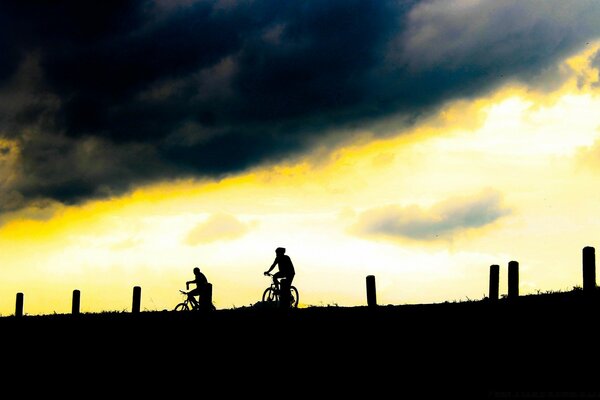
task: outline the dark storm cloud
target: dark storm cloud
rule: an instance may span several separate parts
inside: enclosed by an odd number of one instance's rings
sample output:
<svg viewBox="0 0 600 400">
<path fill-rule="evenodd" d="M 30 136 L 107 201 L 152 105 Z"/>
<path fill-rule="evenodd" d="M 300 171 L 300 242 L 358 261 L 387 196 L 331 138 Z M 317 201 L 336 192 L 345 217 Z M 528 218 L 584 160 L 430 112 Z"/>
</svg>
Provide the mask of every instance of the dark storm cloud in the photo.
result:
<svg viewBox="0 0 600 400">
<path fill-rule="evenodd" d="M 594 68 L 598 69 L 597 70 L 599 81 L 598 81 L 593 85 L 598 86 L 600 86 L 600 51 L 599 51 L 592 57 L 592 61 L 591 64 Z"/>
<path fill-rule="evenodd" d="M 0 137 L 18 147 L 18 160 L 10 162 L 10 178 L 3 181 L 1 190 L 12 193 L 10 202 L 48 198 L 68 203 L 119 193 L 140 183 L 185 176 L 218 176 L 267 162 L 275 162 L 305 151 L 325 140 L 329 143 L 348 139 L 356 129 L 368 128 L 384 117 L 403 116 L 411 120 L 454 98 L 477 96 L 509 80 L 545 83 L 557 61 L 600 33 L 600 3 L 592 1 L 505 1 L 501 2 L 308 0 L 304 1 L 196 1 L 190 0 L 74 2 L 10 1 L 0 2 Z M 9 164 L 0 158 L 0 173 L 8 175 Z"/>
<path fill-rule="evenodd" d="M 374 236 L 394 239 L 405 238 L 428 241 L 443 238 L 449 238 L 466 230 L 480 228 L 486 226 L 511 212 L 501 204 L 501 197 L 499 193 L 487 190 L 471 198 L 453 198 L 435 205 L 428 210 L 424 210 L 416 206 L 403 207 L 394 205 L 367 210 L 360 215 L 356 224 L 351 228 L 351 232 L 361 236 Z"/>
</svg>

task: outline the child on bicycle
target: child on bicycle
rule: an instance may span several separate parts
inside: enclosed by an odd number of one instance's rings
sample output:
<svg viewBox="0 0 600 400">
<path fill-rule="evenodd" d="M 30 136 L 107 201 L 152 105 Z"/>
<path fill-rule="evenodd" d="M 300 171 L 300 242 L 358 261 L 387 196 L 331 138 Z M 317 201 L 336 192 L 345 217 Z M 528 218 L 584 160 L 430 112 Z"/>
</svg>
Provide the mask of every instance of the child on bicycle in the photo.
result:
<svg viewBox="0 0 600 400">
<path fill-rule="evenodd" d="M 194 308 L 197 308 L 200 302 L 196 300 L 194 296 L 199 296 L 203 295 L 206 287 L 208 283 L 206 276 L 202 273 L 198 267 L 196 267 L 192 270 L 195 276 L 195 279 L 191 281 L 186 281 L 186 290 L 189 290 L 189 285 L 193 282 L 196 286 L 196 288 L 192 290 L 187 293 L 191 303 L 193 304 Z"/>
</svg>

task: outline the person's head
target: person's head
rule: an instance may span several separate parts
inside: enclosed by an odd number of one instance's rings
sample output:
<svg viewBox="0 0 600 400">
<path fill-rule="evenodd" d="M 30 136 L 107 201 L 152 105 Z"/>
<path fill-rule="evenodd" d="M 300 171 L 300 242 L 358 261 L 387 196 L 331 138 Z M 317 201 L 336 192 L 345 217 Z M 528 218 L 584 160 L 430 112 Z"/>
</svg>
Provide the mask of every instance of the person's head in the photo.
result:
<svg viewBox="0 0 600 400">
<path fill-rule="evenodd" d="M 277 255 L 281 255 L 285 254 L 285 248 L 279 247 L 275 250 L 276 254 Z"/>
<path fill-rule="evenodd" d="M 193 270 L 193 273 L 196 275 L 200 274 L 200 269 L 197 267 L 196 266 Z"/>
</svg>

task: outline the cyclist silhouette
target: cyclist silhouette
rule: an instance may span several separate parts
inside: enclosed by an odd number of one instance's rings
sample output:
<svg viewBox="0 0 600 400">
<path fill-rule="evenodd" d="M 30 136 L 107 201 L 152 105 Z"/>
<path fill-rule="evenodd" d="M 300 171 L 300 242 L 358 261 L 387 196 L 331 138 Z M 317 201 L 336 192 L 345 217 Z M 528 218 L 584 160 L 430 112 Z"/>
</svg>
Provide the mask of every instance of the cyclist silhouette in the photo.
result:
<svg viewBox="0 0 600 400">
<path fill-rule="evenodd" d="M 186 281 L 186 290 L 189 290 L 189 285 L 193 282 L 196 286 L 196 288 L 188 292 L 187 294 L 195 309 L 197 307 L 199 302 L 196 300 L 194 296 L 201 296 L 205 293 L 205 289 L 208 283 L 206 276 L 202 273 L 198 267 L 196 267 L 192 270 L 195 276 L 195 279 L 191 281 Z"/>
<path fill-rule="evenodd" d="M 276 257 L 273 263 L 270 267 L 264 274 L 267 275 L 278 265 L 279 271 L 273 275 L 274 280 L 279 284 L 281 279 L 286 279 L 288 285 L 291 286 L 293 279 L 295 275 L 295 270 L 291 260 L 289 256 L 285 255 L 285 248 L 280 247 L 275 250 Z"/>
</svg>

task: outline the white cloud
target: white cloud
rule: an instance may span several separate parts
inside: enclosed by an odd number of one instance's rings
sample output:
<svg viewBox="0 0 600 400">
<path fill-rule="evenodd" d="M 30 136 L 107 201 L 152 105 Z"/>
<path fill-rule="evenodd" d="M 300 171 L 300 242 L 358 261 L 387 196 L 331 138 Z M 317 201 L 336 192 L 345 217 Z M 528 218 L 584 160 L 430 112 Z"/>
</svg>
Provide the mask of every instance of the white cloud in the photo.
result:
<svg viewBox="0 0 600 400">
<path fill-rule="evenodd" d="M 240 238 L 249 232 L 256 225 L 256 221 L 248 223 L 241 222 L 235 217 L 231 215 L 222 213 L 212 214 L 206 221 L 199 224 L 190 231 L 185 239 L 185 243 L 189 245 L 195 245 L 220 241 L 234 240 Z"/>
<path fill-rule="evenodd" d="M 397 205 L 392 205 L 371 209 L 361 213 L 356 224 L 351 227 L 352 232 L 361 236 L 381 236 L 391 238 L 406 238 L 425 241 L 451 237 L 461 231 L 483 227 L 510 213 L 510 209 L 503 207 L 500 193 L 492 190 L 485 190 L 477 195 L 470 197 L 453 197 L 439 203 L 427 210 L 415 205 L 404 207 Z"/>
</svg>

